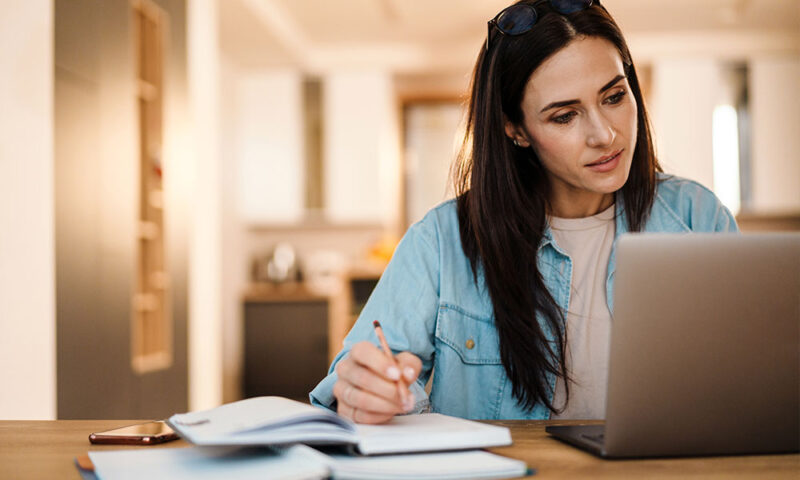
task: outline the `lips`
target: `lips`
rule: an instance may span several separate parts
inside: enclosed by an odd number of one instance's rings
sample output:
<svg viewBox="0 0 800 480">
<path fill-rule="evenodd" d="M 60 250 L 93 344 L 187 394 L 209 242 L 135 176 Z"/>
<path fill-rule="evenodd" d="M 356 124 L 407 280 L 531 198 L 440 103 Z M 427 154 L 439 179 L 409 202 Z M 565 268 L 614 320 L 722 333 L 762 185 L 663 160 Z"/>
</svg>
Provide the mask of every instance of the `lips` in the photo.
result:
<svg viewBox="0 0 800 480">
<path fill-rule="evenodd" d="M 606 164 L 618 158 L 621 153 L 622 153 L 623 149 L 621 149 L 611 154 L 604 156 L 600 158 L 594 162 L 586 165 L 587 167 L 591 167 Z"/>
</svg>

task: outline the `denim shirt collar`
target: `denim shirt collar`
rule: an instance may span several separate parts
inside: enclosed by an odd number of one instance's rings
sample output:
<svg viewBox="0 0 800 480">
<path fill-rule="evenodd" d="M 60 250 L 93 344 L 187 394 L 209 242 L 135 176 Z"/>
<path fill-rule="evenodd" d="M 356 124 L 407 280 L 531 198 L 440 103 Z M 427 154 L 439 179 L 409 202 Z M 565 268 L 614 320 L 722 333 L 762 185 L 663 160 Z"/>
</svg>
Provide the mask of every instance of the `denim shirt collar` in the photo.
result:
<svg viewBox="0 0 800 480">
<path fill-rule="evenodd" d="M 683 221 L 678 213 L 656 192 L 653 205 L 642 232 L 660 232 L 669 231 L 685 233 L 691 231 L 690 227 Z M 616 251 L 617 241 L 622 234 L 629 233 L 628 224 L 624 201 L 621 195 L 617 194 L 615 200 L 615 236 L 609 260 L 606 287 L 607 304 L 613 315 L 613 279 L 616 268 Z M 566 255 L 564 251 L 559 248 L 553 238 L 551 227 L 548 222 L 545 228 L 544 234 L 538 250 L 548 245 L 560 253 Z"/>
</svg>

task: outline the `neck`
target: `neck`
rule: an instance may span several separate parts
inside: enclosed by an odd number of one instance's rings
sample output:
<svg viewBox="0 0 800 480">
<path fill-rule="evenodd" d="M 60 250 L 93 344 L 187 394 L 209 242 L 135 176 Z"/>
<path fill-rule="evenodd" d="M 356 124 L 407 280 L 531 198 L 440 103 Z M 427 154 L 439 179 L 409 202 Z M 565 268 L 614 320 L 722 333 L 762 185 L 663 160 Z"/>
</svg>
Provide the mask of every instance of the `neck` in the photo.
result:
<svg viewBox="0 0 800 480">
<path fill-rule="evenodd" d="M 548 214 L 555 217 L 566 218 L 583 218 L 595 215 L 609 208 L 614 202 L 614 193 L 603 194 L 589 193 L 573 195 L 567 197 L 561 196 L 557 196 L 551 198 L 550 207 Z"/>
</svg>

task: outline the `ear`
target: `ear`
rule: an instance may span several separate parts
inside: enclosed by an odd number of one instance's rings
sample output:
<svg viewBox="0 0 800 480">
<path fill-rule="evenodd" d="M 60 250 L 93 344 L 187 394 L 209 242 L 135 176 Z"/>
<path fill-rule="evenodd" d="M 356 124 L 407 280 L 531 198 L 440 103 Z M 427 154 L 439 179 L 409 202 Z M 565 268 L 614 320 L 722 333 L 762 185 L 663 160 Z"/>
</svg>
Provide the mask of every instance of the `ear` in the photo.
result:
<svg viewBox="0 0 800 480">
<path fill-rule="evenodd" d="M 504 125 L 505 133 L 517 146 L 525 148 L 530 147 L 530 143 L 526 134 L 523 129 L 518 126 L 509 120 L 507 118 Z"/>
</svg>

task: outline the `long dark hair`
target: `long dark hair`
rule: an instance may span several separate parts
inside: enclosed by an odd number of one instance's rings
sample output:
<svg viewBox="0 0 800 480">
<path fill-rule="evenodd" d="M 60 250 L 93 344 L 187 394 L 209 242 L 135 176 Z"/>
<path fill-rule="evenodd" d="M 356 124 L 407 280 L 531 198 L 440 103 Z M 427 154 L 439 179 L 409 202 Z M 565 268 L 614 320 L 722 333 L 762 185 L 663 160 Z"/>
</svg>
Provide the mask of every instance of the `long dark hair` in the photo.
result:
<svg viewBox="0 0 800 480">
<path fill-rule="evenodd" d="M 466 133 L 453 171 L 462 246 L 471 264 L 475 281 L 481 268 L 492 301 L 502 362 L 513 387 L 513 395 L 529 412 L 539 402 L 554 412 L 559 411 L 550 400 L 551 388 L 547 380 L 547 374 L 563 377 L 569 398 L 569 375 L 564 363 L 566 342 L 565 315 L 555 302 L 536 263 L 537 253 L 546 229 L 550 187 L 545 170 L 532 148 L 517 148 L 504 132 L 505 118 L 518 125 L 523 123 L 521 104 L 526 84 L 534 70 L 546 59 L 578 37 L 598 37 L 610 41 L 619 52 L 626 69 L 627 79 L 637 104 L 637 139 L 628 180 L 615 196 L 623 202 L 629 230 L 638 231 L 643 227 L 655 197 L 656 172 L 660 170 L 653 148 L 648 120 L 636 71 L 621 31 L 606 9 L 597 3 L 587 9 L 566 15 L 554 12 L 546 1 L 517 1 L 535 5 L 541 17 L 529 32 L 518 36 L 497 35 L 489 49 L 482 49 L 474 69 L 466 123 Z M 552 347 L 547 338 L 556 338 Z"/>
</svg>

